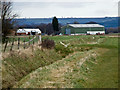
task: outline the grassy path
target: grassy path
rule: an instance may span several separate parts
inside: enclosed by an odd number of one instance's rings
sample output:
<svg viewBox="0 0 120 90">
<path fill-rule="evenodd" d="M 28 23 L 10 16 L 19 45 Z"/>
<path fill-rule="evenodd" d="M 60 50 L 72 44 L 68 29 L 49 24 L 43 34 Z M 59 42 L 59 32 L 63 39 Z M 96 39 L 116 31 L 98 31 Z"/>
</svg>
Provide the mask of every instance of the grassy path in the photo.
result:
<svg viewBox="0 0 120 90">
<path fill-rule="evenodd" d="M 93 58 L 91 57 L 96 58 L 98 54 L 99 55 L 98 51 L 102 49 L 94 49 L 89 51 L 83 52 L 76 52 L 71 55 L 70 55 L 65 58 L 50 65 L 42 68 L 40 68 L 35 71 L 24 78 L 18 83 L 13 87 L 26 88 L 35 88 L 33 87 L 40 88 L 60 88 L 58 87 L 65 88 L 70 88 L 74 87 L 74 83 L 70 82 L 70 76 L 66 74 L 69 74 L 73 72 L 79 68 L 81 68 L 81 67 L 86 60 Z M 95 64 L 95 63 L 93 60 L 92 62 Z M 80 73 L 80 71 L 76 72 L 78 73 Z M 77 73 L 75 72 L 76 73 L 73 73 L 73 75 Z M 69 77 L 66 77 L 67 76 Z"/>
<path fill-rule="evenodd" d="M 117 88 L 118 86 L 118 67 L 118 63 L 117 59 L 118 55 L 117 49 L 107 49 L 97 48 L 89 51 L 81 52 L 76 52 L 68 56 L 67 57 L 52 64 L 44 67 L 39 68 L 33 72 L 28 75 L 15 85 L 14 84 L 14 88 Z"/>
</svg>

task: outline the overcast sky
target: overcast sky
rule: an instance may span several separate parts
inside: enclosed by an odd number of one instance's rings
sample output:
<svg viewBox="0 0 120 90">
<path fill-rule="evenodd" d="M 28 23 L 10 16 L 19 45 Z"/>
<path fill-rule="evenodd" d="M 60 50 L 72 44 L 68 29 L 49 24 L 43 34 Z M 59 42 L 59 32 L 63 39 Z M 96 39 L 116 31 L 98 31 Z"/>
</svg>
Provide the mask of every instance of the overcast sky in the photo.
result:
<svg viewBox="0 0 120 90">
<path fill-rule="evenodd" d="M 12 0 L 13 2 L 13 8 L 14 12 L 18 13 L 20 18 L 21 17 L 24 18 L 24 17 L 29 18 L 44 18 L 56 16 L 59 17 L 104 17 L 109 16 L 113 17 L 118 16 L 118 1 L 120 1 L 120 0 Z"/>
</svg>

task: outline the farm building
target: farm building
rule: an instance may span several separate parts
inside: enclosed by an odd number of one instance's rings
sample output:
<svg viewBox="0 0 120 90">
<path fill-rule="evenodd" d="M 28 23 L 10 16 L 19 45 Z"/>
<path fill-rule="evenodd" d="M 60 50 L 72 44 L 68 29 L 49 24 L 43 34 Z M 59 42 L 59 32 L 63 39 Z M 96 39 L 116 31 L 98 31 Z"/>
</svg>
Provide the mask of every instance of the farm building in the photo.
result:
<svg viewBox="0 0 120 90">
<path fill-rule="evenodd" d="M 62 27 L 61 29 L 61 33 L 64 34 L 69 35 L 73 35 L 86 34 L 105 34 L 105 27 L 103 25 L 95 24 L 69 24 L 67 25 Z"/>
<path fill-rule="evenodd" d="M 41 34 L 41 31 L 38 29 L 18 29 L 16 33 L 18 34 L 16 35 L 32 35 Z"/>
</svg>

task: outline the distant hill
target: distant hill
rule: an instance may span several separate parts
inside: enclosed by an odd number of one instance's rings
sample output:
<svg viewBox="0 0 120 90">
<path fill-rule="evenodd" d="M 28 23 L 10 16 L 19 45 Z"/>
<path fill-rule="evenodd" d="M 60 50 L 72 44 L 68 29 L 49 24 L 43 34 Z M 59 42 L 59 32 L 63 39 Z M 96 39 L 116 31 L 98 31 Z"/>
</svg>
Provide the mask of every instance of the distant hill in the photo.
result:
<svg viewBox="0 0 120 90">
<path fill-rule="evenodd" d="M 74 23 L 76 21 L 80 23 L 81 24 L 87 23 L 90 22 L 95 22 L 99 24 L 103 25 L 107 28 L 113 27 L 111 28 L 117 28 L 118 26 L 118 18 L 120 18 L 120 17 L 106 17 L 104 18 L 58 18 L 60 24 L 61 23 L 63 25 L 65 25 L 69 23 Z M 49 24 L 47 23 L 52 23 L 52 18 L 25 18 L 21 19 L 15 19 L 18 23 L 18 25 L 38 25 L 42 23 Z"/>
<path fill-rule="evenodd" d="M 86 22 L 88 23 L 84 23 L 87 24 L 99 24 L 95 22 Z"/>
</svg>

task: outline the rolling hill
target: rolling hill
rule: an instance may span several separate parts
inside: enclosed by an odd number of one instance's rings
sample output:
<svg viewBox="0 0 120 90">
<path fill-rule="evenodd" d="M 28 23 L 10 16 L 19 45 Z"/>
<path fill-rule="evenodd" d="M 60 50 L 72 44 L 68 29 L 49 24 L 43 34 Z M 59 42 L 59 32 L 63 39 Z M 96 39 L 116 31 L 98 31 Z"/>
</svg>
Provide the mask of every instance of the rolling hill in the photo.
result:
<svg viewBox="0 0 120 90">
<path fill-rule="evenodd" d="M 70 23 L 76 22 L 75 21 L 80 23 L 83 24 L 88 22 L 92 22 L 90 21 L 95 22 L 97 23 L 105 26 L 105 28 L 111 28 L 109 27 L 116 28 L 120 25 L 118 23 L 119 17 L 106 17 L 104 18 L 58 18 L 59 23 L 63 25 L 67 25 L 65 24 Z M 21 18 L 19 19 L 14 19 L 17 21 L 18 25 L 38 25 L 42 23 L 47 24 L 52 22 L 52 18 Z"/>
</svg>

